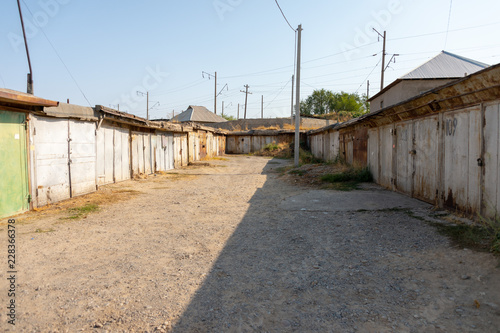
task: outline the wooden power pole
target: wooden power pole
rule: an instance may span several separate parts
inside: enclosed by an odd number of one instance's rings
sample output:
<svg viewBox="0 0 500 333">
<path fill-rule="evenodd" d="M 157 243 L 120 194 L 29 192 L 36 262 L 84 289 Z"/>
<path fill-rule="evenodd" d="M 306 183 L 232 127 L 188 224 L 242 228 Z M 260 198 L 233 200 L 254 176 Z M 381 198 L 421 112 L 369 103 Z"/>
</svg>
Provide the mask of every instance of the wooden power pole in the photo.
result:
<svg viewBox="0 0 500 333">
<path fill-rule="evenodd" d="M 239 90 L 244 93 L 245 93 L 245 102 L 244 115 L 244 119 L 246 119 L 247 111 L 247 106 L 248 94 L 253 94 L 250 92 L 248 92 L 249 86 L 248 84 L 244 86 L 246 89 L 245 91 Z"/>
</svg>

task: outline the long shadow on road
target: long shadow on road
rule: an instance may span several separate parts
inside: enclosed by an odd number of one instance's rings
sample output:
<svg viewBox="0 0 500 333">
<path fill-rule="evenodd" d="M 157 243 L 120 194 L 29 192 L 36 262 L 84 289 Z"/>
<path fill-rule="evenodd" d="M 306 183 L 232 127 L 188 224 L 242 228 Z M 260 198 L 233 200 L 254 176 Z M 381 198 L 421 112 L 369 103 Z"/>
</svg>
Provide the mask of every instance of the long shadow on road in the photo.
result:
<svg viewBox="0 0 500 333">
<path fill-rule="evenodd" d="M 409 268 L 407 263 L 390 260 L 399 256 L 410 256 L 416 252 L 442 246 L 443 238 L 435 233 L 433 229 L 401 212 L 391 210 L 377 211 L 376 197 L 383 197 L 377 202 L 382 208 L 403 207 L 426 207 L 419 202 L 403 197 L 398 201 L 388 202 L 383 195 L 398 196 L 385 191 L 334 192 L 296 188 L 271 175 L 262 188 L 257 191 L 251 200 L 250 208 L 225 246 L 216 262 L 180 319 L 173 328 L 173 332 L 255 332 L 311 331 L 322 332 L 376 331 L 401 325 L 406 330 L 412 308 L 426 305 L 419 299 L 418 286 L 410 288 L 408 278 L 400 272 Z M 372 211 L 356 211 L 355 207 L 365 208 L 369 207 Z"/>
</svg>

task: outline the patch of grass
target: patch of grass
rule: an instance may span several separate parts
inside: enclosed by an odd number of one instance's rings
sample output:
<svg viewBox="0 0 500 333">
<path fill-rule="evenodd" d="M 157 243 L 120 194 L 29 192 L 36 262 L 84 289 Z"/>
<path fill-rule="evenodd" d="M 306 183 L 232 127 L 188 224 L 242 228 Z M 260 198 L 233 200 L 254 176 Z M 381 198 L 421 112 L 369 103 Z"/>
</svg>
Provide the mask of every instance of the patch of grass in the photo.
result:
<svg viewBox="0 0 500 333">
<path fill-rule="evenodd" d="M 201 159 L 201 161 L 203 161 L 218 160 L 223 161 L 229 161 L 229 159 L 227 158 L 217 156 L 209 157 L 208 156 Z"/>
<path fill-rule="evenodd" d="M 74 220 L 87 217 L 90 213 L 95 212 L 99 210 L 99 206 L 96 204 L 90 203 L 80 207 L 72 208 L 68 209 L 68 211 L 70 215 L 64 219 Z"/>
<path fill-rule="evenodd" d="M 429 222 L 429 224 L 435 227 L 438 231 L 440 233 L 450 238 L 454 244 L 458 246 L 487 252 L 487 251 L 491 250 L 491 235 L 484 227 L 476 225 L 458 224 L 445 224 L 434 222 Z"/>
<path fill-rule="evenodd" d="M 350 191 L 359 189 L 358 184 L 360 183 L 356 182 L 337 182 L 335 183 L 329 183 L 323 186 L 324 189 L 328 189 L 340 191 Z"/>
<path fill-rule="evenodd" d="M 281 143 L 277 144 L 276 142 L 272 142 L 263 147 L 260 151 L 255 152 L 247 154 L 250 156 L 262 156 L 274 158 L 281 158 L 288 159 L 293 157 L 293 154 L 291 152 L 290 144 L 286 143 Z"/>
<path fill-rule="evenodd" d="M 498 219 L 489 219 L 481 217 L 480 218 L 480 222 L 485 230 L 487 231 L 489 236 L 490 242 L 490 251 L 498 255 L 500 255 L 500 220 Z"/>
<path fill-rule="evenodd" d="M 321 180 L 325 182 L 335 183 L 342 182 L 358 182 L 356 183 L 365 182 L 369 182 L 374 181 L 370 171 L 367 167 L 359 168 L 351 167 L 345 171 L 333 174 L 328 174 L 321 176 Z"/>
<path fill-rule="evenodd" d="M 315 157 L 314 156 L 310 151 L 299 148 L 299 163 L 300 165 L 309 164 L 318 164 L 323 162 L 322 160 Z"/>
<path fill-rule="evenodd" d="M 419 221 L 430 222 L 424 218 L 424 217 L 413 214 L 415 213 L 409 209 L 407 209 L 406 212 L 408 216 L 414 219 L 421 220 Z"/>
<path fill-rule="evenodd" d="M 143 193 L 143 192 L 135 190 L 129 189 L 122 189 L 118 190 L 113 190 L 113 193 L 123 193 L 134 194 L 138 194 Z"/>
<path fill-rule="evenodd" d="M 282 176 L 294 167 L 292 166 L 282 166 L 284 167 L 279 167 L 275 169 L 276 172 L 280 174 L 280 176 Z"/>
<path fill-rule="evenodd" d="M 36 228 L 35 233 L 48 233 L 56 231 L 54 230 L 56 229 L 51 229 L 53 228 L 45 230 L 43 229 L 37 229 Z"/>
<path fill-rule="evenodd" d="M 280 149 L 279 145 L 278 145 L 274 142 L 268 144 L 262 148 L 266 151 L 274 151 Z"/>
<path fill-rule="evenodd" d="M 308 172 L 305 170 L 296 169 L 289 171 L 289 174 L 295 174 L 301 176 L 305 175 Z"/>
</svg>

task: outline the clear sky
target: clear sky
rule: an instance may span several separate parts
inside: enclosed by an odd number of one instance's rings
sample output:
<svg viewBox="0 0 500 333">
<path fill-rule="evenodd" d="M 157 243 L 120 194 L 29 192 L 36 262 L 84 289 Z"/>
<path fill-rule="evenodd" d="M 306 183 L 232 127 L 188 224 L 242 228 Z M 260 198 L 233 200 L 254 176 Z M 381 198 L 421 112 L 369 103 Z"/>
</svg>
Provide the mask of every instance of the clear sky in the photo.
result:
<svg viewBox="0 0 500 333">
<path fill-rule="evenodd" d="M 33 68 L 35 95 L 64 102 L 69 98 L 72 104 L 113 106 L 140 116 L 146 115 L 146 99 L 136 93 L 150 91 L 150 118 L 165 118 L 175 110 L 176 115 L 191 105 L 202 105 L 214 110 L 214 80 L 201 72 L 218 73 L 218 115 L 225 103 L 225 114 L 236 116 L 238 103 L 244 105 L 244 85 L 249 84 L 248 118 L 260 117 L 261 96 L 264 95 L 264 116 L 269 117 L 290 116 L 291 92 L 291 79 L 294 69 L 295 33 L 284 20 L 274 0 L 200 0 L 182 1 L 160 0 L 133 1 L 59 0 L 21 0 Z M 500 63 L 500 1 L 496 0 L 372 0 L 344 1 L 322 0 L 280 0 L 280 5 L 293 28 L 302 23 L 302 60 L 301 98 L 305 99 L 314 89 L 366 93 L 366 79 L 370 80 L 370 96 L 380 90 L 380 65 L 382 45 L 371 28 L 387 32 L 387 62 L 393 54 L 400 54 L 386 71 L 386 85 L 444 50 L 490 64 Z M 0 13 L 0 86 L 25 92 L 28 69 L 16 0 L 4 0 Z"/>
</svg>

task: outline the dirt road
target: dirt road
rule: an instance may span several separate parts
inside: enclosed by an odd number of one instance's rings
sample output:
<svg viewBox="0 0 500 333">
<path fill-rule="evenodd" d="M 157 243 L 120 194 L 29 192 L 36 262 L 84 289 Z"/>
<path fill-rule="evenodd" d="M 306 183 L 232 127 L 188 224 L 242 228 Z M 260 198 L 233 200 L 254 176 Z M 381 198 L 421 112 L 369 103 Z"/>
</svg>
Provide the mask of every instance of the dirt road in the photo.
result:
<svg viewBox="0 0 500 333">
<path fill-rule="evenodd" d="M 112 185 L 107 188 L 136 194 L 131 199 L 102 206 L 99 211 L 80 219 L 64 220 L 65 213 L 32 213 L 18 218 L 17 229 L 18 258 L 17 317 L 16 327 L 19 332 L 398 332 L 500 332 L 500 272 L 497 259 L 489 254 L 455 248 L 423 220 L 414 217 L 434 218 L 428 205 L 373 186 L 361 191 L 341 192 L 295 186 L 285 181 L 273 170 L 290 162 L 259 157 L 233 156 L 227 161 L 211 161 L 212 166 L 176 170 L 177 175 L 164 175 Z M 13 331 L 6 321 L 7 288 L 5 264 L 0 272 L 1 328 Z M 0 248 L 7 249 L 6 225 L 0 224 Z"/>
</svg>

